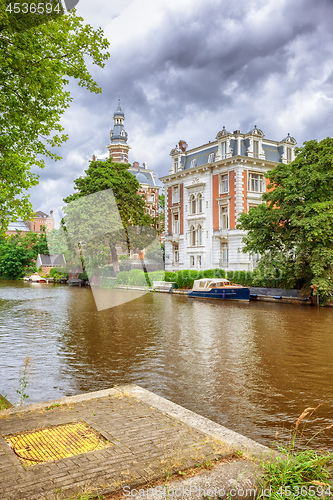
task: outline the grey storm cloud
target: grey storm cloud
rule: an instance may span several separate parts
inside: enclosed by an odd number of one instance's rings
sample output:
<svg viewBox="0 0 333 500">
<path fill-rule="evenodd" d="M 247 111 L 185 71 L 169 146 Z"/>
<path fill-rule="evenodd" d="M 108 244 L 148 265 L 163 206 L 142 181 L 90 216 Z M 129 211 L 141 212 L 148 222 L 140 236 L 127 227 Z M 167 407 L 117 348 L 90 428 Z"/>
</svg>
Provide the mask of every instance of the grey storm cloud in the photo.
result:
<svg viewBox="0 0 333 500">
<path fill-rule="evenodd" d="M 235 2 L 224 0 L 209 0 L 199 3 L 192 0 L 167 0 L 154 2 L 155 11 L 150 15 L 150 0 L 135 0 L 124 2 L 124 7 L 115 12 L 101 0 L 101 16 L 97 16 L 98 9 L 83 0 L 79 0 L 78 11 L 84 7 L 85 21 L 89 23 L 89 12 L 104 28 L 110 42 L 110 58 L 103 70 L 91 65 L 91 72 L 104 91 L 101 95 L 93 95 L 72 83 L 70 87 L 74 99 L 71 108 L 66 111 L 63 122 L 70 139 L 61 149 L 62 161 L 48 166 L 39 172 L 42 182 L 41 186 L 34 189 L 32 195 L 34 207 L 38 208 L 48 186 L 52 183 L 59 199 L 73 191 L 73 182 L 87 166 L 92 153 L 105 154 L 114 110 L 119 96 L 126 116 L 125 126 L 129 134 L 132 160 L 149 161 L 149 167 L 154 168 L 159 176 L 167 174 L 169 166 L 169 151 L 181 137 L 189 142 L 190 147 L 213 139 L 224 124 L 229 129 L 241 128 L 244 132 L 257 124 L 269 138 L 280 140 L 289 132 L 296 137 L 299 144 L 315 136 L 319 139 L 330 134 L 333 127 L 332 99 L 333 81 L 333 35 L 332 30 L 333 0 L 321 0 L 315 3 L 310 0 L 239 0 Z M 140 6 L 139 12 L 142 17 L 127 25 L 131 7 L 136 4 Z M 141 21 L 145 21 L 145 29 L 141 29 Z"/>
</svg>

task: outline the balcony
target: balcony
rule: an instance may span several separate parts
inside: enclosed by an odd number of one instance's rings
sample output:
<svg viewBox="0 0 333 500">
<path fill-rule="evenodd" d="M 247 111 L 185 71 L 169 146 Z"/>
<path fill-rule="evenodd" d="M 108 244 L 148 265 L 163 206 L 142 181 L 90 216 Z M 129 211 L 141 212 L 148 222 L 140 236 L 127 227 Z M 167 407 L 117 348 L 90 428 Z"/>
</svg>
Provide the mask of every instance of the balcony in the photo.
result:
<svg viewBox="0 0 333 500">
<path fill-rule="evenodd" d="M 227 238 L 229 233 L 229 229 L 220 227 L 220 228 L 213 231 L 213 236 L 220 238 Z"/>
<path fill-rule="evenodd" d="M 180 237 L 179 233 L 172 233 L 167 235 L 166 234 L 165 239 L 166 241 L 177 242 L 179 241 L 179 235 Z"/>
</svg>

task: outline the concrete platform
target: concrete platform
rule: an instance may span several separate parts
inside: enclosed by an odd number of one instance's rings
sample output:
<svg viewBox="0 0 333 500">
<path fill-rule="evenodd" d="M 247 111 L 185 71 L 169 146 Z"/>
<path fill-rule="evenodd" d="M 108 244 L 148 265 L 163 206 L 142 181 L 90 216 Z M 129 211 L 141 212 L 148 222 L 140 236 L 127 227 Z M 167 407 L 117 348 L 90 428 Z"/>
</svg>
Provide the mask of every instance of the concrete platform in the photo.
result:
<svg viewBox="0 0 333 500">
<path fill-rule="evenodd" d="M 105 495 L 119 491 L 120 497 L 134 496 L 133 489 L 148 483 L 169 478 L 171 474 L 191 468 L 200 467 L 209 461 L 214 462 L 224 457 L 229 460 L 216 466 L 207 476 L 201 475 L 192 477 L 192 496 L 188 495 L 189 490 L 185 490 L 179 498 L 202 498 L 203 487 L 195 489 L 201 479 L 207 490 L 211 483 L 220 488 L 211 498 L 223 498 L 221 490 L 225 491 L 225 499 L 232 488 L 236 488 L 232 498 L 255 498 L 258 473 L 258 459 L 273 455 L 271 450 L 188 410 L 135 385 L 129 385 L 18 408 L 0 411 L 0 500 L 67 499 L 80 492 L 92 492 Z M 88 424 L 112 444 L 107 448 L 26 467 L 7 442 L 3 436 L 81 421 Z M 243 493 L 245 487 L 249 494 Z"/>
</svg>

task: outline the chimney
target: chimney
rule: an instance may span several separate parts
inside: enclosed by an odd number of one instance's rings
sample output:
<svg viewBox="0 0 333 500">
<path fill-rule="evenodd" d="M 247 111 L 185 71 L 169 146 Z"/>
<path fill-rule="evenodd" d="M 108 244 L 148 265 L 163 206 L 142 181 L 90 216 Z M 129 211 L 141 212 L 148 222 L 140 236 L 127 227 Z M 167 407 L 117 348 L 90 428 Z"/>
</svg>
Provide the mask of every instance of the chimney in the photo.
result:
<svg viewBox="0 0 333 500">
<path fill-rule="evenodd" d="M 94 153 L 92 156 L 92 161 L 96 161 L 96 157 Z"/>
<path fill-rule="evenodd" d="M 181 140 L 180 140 L 178 144 L 179 149 L 183 152 L 185 152 L 188 146 L 186 142 L 187 141 Z"/>
<path fill-rule="evenodd" d="M 136 160 L 134 163 L 133 161 L 133 168 L 139 168 L 139 164 Z"/>
<path fill-rule="evenodd" d="M 53 218 L 53 210 L 50 210 L 50 217 Z"/>
<path fill-rule="evenodd" d="M 143 162 L 143 164 L 142 165 L 144 169 L 147 169 L 147 162 Z"/>
</svg>

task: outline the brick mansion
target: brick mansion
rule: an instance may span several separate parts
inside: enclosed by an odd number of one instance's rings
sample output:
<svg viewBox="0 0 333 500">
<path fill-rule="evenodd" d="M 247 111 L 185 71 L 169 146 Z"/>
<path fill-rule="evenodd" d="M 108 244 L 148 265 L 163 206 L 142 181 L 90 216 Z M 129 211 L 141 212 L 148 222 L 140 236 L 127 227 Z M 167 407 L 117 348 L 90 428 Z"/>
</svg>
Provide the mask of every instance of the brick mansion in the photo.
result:
<svg viewBox="0 0 333 500">
<path fill-rule="evenodd" d="M 295 139 L 289 135 L 280 141 L 266 139 L 263 132 L 255 126 L 252 130 L 244 134 L 237 130 L 229 133 L 224 127 L 217 135 L 215 141 L 188 150 L 185 141 L 179 141 L 179 145 L 170 152 L 171 162 L 169 174 L 160 178 L 165 187 L 165 271 L 174 271 L 184 269 L 203 269 L 222 268 L 228 270 L 253 270 L 258 256 L 241 253 L 244 232 L 236 228 L 239 215 L 260 204 L 268 182 L 263 175 L 281 162 L 288 163 L 294 159 Z"/>
</svg>

